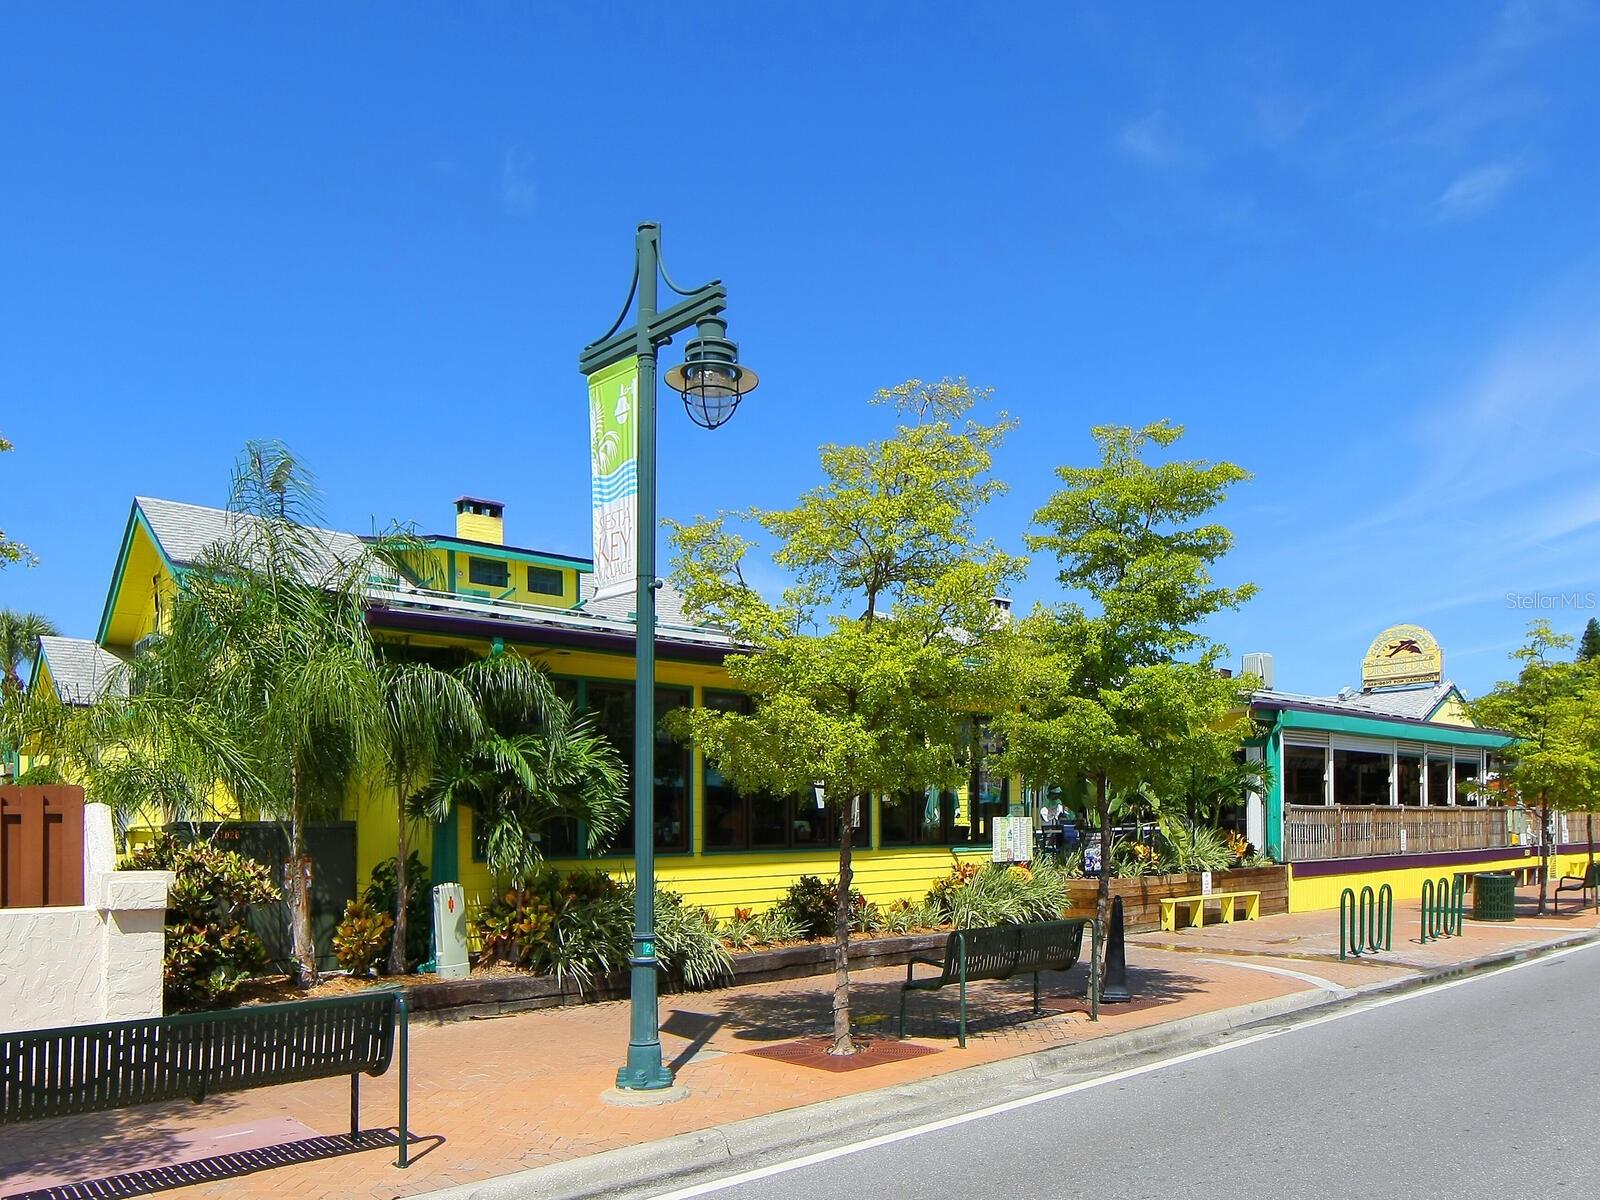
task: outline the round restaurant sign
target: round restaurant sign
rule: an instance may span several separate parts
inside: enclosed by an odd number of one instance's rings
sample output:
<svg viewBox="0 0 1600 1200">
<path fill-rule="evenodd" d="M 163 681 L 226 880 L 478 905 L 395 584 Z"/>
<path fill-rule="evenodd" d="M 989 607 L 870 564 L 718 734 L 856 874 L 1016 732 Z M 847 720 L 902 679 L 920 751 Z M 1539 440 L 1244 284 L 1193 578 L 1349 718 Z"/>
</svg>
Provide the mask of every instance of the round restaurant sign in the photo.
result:
<svg viewBox="0 0 1600 1200">
<path fill-rule="evenodd" d="M 1369 689 L 1406 684 L 1442 681 L 1443 672 L 1443 653 L 1432 634 L 1421 626 L 1405 624 L 1390 627 L 1381 633 L 1371 644 L 1362 662 L 1362 689 Z"/>
</svg>

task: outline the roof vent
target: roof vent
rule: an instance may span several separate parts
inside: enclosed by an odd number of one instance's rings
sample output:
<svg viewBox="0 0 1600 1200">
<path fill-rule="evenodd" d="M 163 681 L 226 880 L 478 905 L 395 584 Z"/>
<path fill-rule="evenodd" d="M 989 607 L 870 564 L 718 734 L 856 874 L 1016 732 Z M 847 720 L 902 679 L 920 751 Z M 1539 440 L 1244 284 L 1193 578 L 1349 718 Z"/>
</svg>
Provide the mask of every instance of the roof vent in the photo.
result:
<svg viewBox="0 0 1600 1200">
<path fill-rule="evenodd" d="M 1274 669 L 1273 656 L 1268 653 L 1251 653 L 1243 655 L 1242 672 L 1247 675 L 1254 675 L 1260 679 L 1264 690 L 1272 691 L 1274 687 Z"/>
</svg>

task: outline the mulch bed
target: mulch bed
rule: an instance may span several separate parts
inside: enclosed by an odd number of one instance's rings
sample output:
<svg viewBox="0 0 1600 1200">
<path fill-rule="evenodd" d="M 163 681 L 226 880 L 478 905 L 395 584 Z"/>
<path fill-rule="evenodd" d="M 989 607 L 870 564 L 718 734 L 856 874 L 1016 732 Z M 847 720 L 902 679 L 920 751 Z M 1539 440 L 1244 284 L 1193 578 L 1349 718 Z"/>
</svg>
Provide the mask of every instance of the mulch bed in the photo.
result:
<svg viewBox="0 0 1600 1200">
<path fill-rule="evenodd" d="M 852 1055 L 832 1055 L 827 1052 L 833 1040 L 827 1035 L 798 1039 L 745 1051 L 749 1055 L 835 1073 L 855 1070 L 940 1053 L 936 1048 L 890 1039 L 857 1037 L 853 1039 L 858 1051 Z"/>
</svg>

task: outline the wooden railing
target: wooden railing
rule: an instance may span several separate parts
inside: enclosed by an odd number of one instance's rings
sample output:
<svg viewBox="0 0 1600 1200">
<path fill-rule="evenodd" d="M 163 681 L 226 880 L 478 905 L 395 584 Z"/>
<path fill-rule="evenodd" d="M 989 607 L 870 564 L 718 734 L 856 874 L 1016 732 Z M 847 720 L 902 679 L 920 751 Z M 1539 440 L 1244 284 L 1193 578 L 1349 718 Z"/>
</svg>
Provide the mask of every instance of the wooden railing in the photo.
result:
<svg viewBox="0 0 1600 1200">
<path fill-rule="evenodd" d="M 1526 837 L 1522 815 L 1516 809 L 1459 807 L 1421 808 L 1378 806 L 1292 806 L 1287 807 L 1284 850 L 1290 862 L 1387 855 L 1433 853 L 1444 851 L 1493 849 L 1511 846 L 1513 831 L 1519 833 L 1519 843 Z"/>
</svg>

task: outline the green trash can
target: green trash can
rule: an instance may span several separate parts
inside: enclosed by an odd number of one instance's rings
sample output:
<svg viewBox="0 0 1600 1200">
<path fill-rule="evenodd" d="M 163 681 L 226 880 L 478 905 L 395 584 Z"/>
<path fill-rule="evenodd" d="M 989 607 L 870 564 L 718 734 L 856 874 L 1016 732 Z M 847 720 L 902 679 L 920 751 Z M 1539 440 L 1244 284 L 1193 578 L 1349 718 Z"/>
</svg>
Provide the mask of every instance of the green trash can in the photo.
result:
<svg viewBox="0 0 1600 1200">
<path fill-rule="evenodd" d="M 1481 873 L 1475 875 L 1473 881 L 1473 916 L 1475 920 L 1490 921 L 1515 921 L 1515 878 L 1509 873 Z"/>
</svg>

